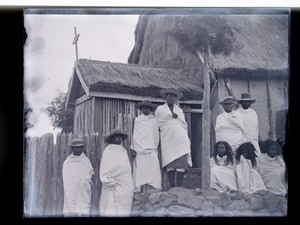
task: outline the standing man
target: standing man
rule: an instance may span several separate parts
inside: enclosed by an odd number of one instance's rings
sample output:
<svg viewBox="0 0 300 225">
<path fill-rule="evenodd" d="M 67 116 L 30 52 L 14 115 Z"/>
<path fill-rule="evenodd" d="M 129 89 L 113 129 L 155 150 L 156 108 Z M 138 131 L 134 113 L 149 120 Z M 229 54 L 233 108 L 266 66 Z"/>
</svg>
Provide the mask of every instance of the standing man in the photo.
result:
<svg viewBox="0 0 300 225">
<path fill-rule="evenodd" d="M 141 192 L 147 191 L 147 189 L 151 187 L 158 189 L 162 189 L 161 170 L 158 156 L 159 134 L 159 129 L 155 117 L 151 114 L 156 108 L 151 101 L 147 100 L 142 102 L 138 105 L 138 109 L 142 111 L 142 114 L 135 118 L 133 135 L 132 139 L 131 148 L 136 154 L 133 164 L 133 178 L 136 191 Z"/>
<path fill-rule="evenodd" d="M 89 216 L 91 201 L 91 179 L 94 172 L 92 165 L 90 161 L 83 152 L 84 147 L 84 143 L 82 139 L 78 138 L 73 140 L 72 141 L 70 146 L 73 154 L 67 157 L 63 164 L 62 174 L 64 191 L 64 197 L 63 214 L 66 216 Z"/>
<path fill-rule="evenodd" d="M 260 153 L 260 148 L 258 143 L 259 139 L 258 119 L 257 113 L 251 108 L 251 106 L 256 100 L 251 98 L 251 97 L 250 93 L 243 93 L 241 95 L 241 99 L 237 102 L 243 106 L 241 107 L 240 107 L 236 110 L 241 114 L 243 121 L 244 127 L 249 135 L 249 140 L 254 146 L 256 150 L 256 155 L 259 156 L 261 152 Z"/>
<path fill-rule="evenodd" d="M 158 106 L 155 112 L 155 116 L 157 120 L 160 131 L 161 145 L 162 167 L 166 169 L 170 186 L 171 187 L 177 187 L 182 186 L 182 184 L 184 173 L 189 166 L 192 166 L 191 156 L 190 141 L 188 134 L 187 123 L 186 123 L 184 114 L 181 108 L 174 103 L 183 96 L 182 92 L 172 88 L 168 89 L 161 89 L 160 94 L 165 100 L 166 98 L 166 103 L 160 106 Z"/>
<path fill-rule="evenodd" d="M 216 135 L 216 142 L 223 141 L 224 141 L 228 142 L 232 149 L 235 155 L 237 149 L 240 145 L 248 140 L 248 136 L 246 132 L 244 127 L 242 118 L 239 112 L 237 112 L 234 108 L 236 102 L 232 96 L 227 96 L 218 104 L 221 104 L 224 110 L 224 112 L 223 112 L 217 116 L 216 121 L 215 131 Z"/>
</svg>

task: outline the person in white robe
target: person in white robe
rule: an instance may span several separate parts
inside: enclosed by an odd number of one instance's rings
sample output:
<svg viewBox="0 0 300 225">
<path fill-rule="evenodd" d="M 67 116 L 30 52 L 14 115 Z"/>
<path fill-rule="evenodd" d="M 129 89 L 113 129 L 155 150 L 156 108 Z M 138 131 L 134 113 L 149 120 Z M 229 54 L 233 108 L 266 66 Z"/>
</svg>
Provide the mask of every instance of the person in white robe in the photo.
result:
<svg viewBox="0 0 300 225">
<path fill-rule="evenodd" d="M 147 191 L 148 188 L 153 187 L 157 189 L 162 189 L 161 171 L 160 164 L 158 156 L 159 134 L 159 130 L 156 119 L 150 113 L 154 111 L 157 108 L 151 103 L 153 102 L 147 100 L 142 102 L 138 105 L 138 109 L 142 111 L 142 114 L 138 116 L 135 120 L 134 125 L 133 135 L 131 144 L 131 148 L 135 153 L 135 157 L 133 163 L 133 179 L 136 192 Z"/>
<path fill-rule="evenodd" d="M 235 158 L 236 160 L 236 172 L 238 187 L 238 191 L 242 192 L 246 194 L 252 194 L 258 191 L 267 191 L 266 186 L 265 186 L 261 176 L 258 171 L 257 162 L 257 156 L 255 153 L 256 150 L 254 146 L 251 142 L 245 142 L 238 147 Z"/>
<path fill-rule="evenodd" d="M 63 164 L 62 173 L 64 193 L 64 197 L 63 212 L 64 216 L 89 216 L 91 203 L 91 188 L 92 182 L 91 178 L 94 173 L 94 170 L 90 161 L 87 157 L 83 152 L 84 144 L 83 139 L 77 138 L 72 141 L 70 146 L 72 150 L 72 154 L 67 157 Z"/>
<path fill-rule="evenodd" d="M 226 96 L 223 101 L 219 102 L 225 111 L 223 112 L 217 116 L 215 128 L 216 142 L 221 141 L 227 141 L 230 145 L 235 155 L 236 149 L 243 143 L 247 141 L 249 141 L 249 136 L 243 124 L 243 122 L 242 117 L 238 111 L 234 110 L 234 107 L 236 102 L 232 96 Z"/>
<path fill-rule="evenodd" d="M 107 217 L 127 217 L 131 215 L 134 188 L 132 175 L 132 171 L 127 151 L 122 144 L 123 141 L 128 138 L 128 135 L 123 133 L 120 129 L 114 129 L 105 139 L 108 144 L 104 150 L 101 158 L 99 174 L 102 185 L 102 189 L 101 194 L 99 205 L 100 211 L 100 216 Z"/>
<path fill-rule="evenodd" d="M 171 188 L 173 187 L 182 186 L 183 182 L 183 177 L 185 172 L 188 168 L 192 166 L 191 153 L 190 144 L 191 146 L 190 140 L 188 134 L 188 129 L 184 114 L 181 108 L 174 103 L 177 101 L 183 96 L 183 93 L 173 88 L 169 88 L 160 90 L 160 93 L 163 98 L 166 99 L 166 103 L 162 105 L 158 106 L 155 112 L 155 117 L 157 120 L 160 132 L 161 148 L 162 168 L 166 169 L 170 186 Z"/>
<path fill-rule="evenodd" d="M 237 109 L 237 113 L 238 111 L 242 117 L 244 128 L 247 132 L 249 135 L 248 141 L 250 141 L 254 146 L 256 150 L 256 154 L 258 157 L 261 153 L 259 145 L 259 137 L 258 118 L 257 113 L 251 107 L 251 106 L 256 100 L 251 98 L 251 95 L 248 93 L 242 93 L 241 95 L 241 99 L 237 100 L 239 101 L 237 102 L 243 106 Z"/>
<path fill-rule="evenodd" d="M 237 180 L 235 174 L 235 169 L 234 158 L 232 149 L 229 144 L 225 141 L 218 141 L 214 146 L 214 151 L 210 161 L 211 172 L 210 185 L 211 188 L 216 190 L 219 192 L 227 192 L 237 191 Z"/>
<path fill-rule="evenodd" d="M 277 195 L 286 195 L 287 193 L 286 170 L 286 165 L 282 156 L 281 149 L 277 141 L 272 140 L 268 139 L 263 141 L 261 145 L 261 149 L 262 153 L 258 158 L 258 170 L 262 178 L 267 189 L 271 192 Z"/>
</svg>

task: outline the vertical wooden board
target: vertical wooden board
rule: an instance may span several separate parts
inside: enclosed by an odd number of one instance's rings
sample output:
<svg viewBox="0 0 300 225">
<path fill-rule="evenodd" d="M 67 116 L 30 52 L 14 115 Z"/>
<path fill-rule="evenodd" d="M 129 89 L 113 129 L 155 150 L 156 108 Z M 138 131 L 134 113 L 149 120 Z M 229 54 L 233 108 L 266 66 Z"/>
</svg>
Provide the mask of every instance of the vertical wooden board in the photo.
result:
<svg viewBox="0 0 300 225">
<path fill-rule="evenodd" d="M 192 131 L 191 136 L 191 154 L 193 163 L 193 167 L 202 168 L 202 128 L 201 130 L 202 124 L 202 115 L 203 114 L 195 113 L 191 115 L 191 127 Z"/>
<path fill-rule="evenodd" d="M 286 117 L 281 117 L 280 121 L 276 118 L 279 112 L 280 113 L 285 111 L 288 107 L 288 99 L 286 93 L 287 86 L 285 82 L 285 80 L 279 79 L 281 80 L 275 79 L 277 80 L 271 80 L 269 81 L 270 93 L 271 101 L 273 126 L 272 129 L 273 133 L 273 137 L 271 137 L 275 140 L 281 136 L 285 136 L 285 129 Z M 276 132 L 276 124 L 280 126 L 282 130 Z M 283 124 L 277 124 L 279 123 L 277 122 L 281 123 Z"/>
<path fill-rule="evenodd" d="M 62 144 L 67 145 L 67 143 L 65 140 L 66 138 L 63 139 L 63 133 L 60 133 L 57 138 L 56 147 L 59 155 L 59 159 L 57 171 L 57 202 L 56 204 L 58 216 L 62 214 L 63 205 L 64 193 L 63 186 L 62 173 L 62 169 L 65 158 L 65 155 L 64 150 L 62 146 Z"/>
<path fill-rule="evenodd" d="M 91 140 L 91 146 L 90 144 L 91 153 L 90 157 L 91 163 L 93 167 L 94 171 L 94 175 L 92 177 L 93 186 L 92 187 L 91 208 L 90 213 L 91 211 L 91 215 L 97 215 L 99 211 L 99 201 L 100 199 L 98 193 L 98 179 L 100 179 L 96 177 L 99 177 L 98 171 L 99 163 L 97 159 L 97 145 L 96 147 L 97 142 L 97 138 L 98 134 L 93 133 L 90 140 Z"/>
<path fill-rule="evenodd" d="M 259 136 L 264 140 L 268 138 L 269 136 L 269 132 L 270 128 L 269 123 L 269 113 L 268 102 L 267 83 L 265 79 L 261 79 L 257 80 L 252 79 L 251 81 L 250 79 L 250 90 L 251 96 L 253 99 L 257 99 L 255 103 L 251 105 L 251 108 L 256 111 L 258 116 Z"/>
<path fill-rule="evenodd" d="M 60 157 L 59 146 L 58 148 L 60 141 L 60 133 L 58 133 L 56 137 L 56 142 L 54 146 L 53 154 L 52 157 L 53 155 L 52 161 L 53 159 L 53 181 L 51 185 L 51 189 L 53 190 L 53 197 L 52 195 L 53 201 L 52 207 L 53 211 L 53 214 L 57 215 L 61 212 L 58 211 L 58 206 L 59 188 L 59 182 L 60 164 Z"/>
<path fill-rule="evenodd" d="M 34 216 L 35 212 L 36 192 L 36 183 L 35 175 L 36 171 L 35 164 L 36 159 L 35 154 L 37 142 L 37 137 L 32 137 L 34 138 L 27 138 L 26 144 L 27 146 L 26 157 L 25 172 L 24 183 L 25 187 L 24 194 L 24 202 L 25 200 L 24 209 L 24 215 L 27 216 Z"/>
<path fill-rule="evenodd" d="M 41 151 L 42 155 L 41 160 L 41 171 L 39 179 L 40 185 L 39 184 L 38 197 L 38 202 L 37 206 L 38 210 L 38 214 L 43 215 L 44 215 L 45 211 L 46 197 L 46 174 L 47 158 L 48 140 L 48 134 L 46 134 L 42 136 Z"/>
<path fill-rule="evenodd" d="M 46 169 L 46 190 L 45 194 L 46 196 L 45 207 L 44 211 L 46 215 L 53 215 L 52 204 L 53 206 L 53 194 L 54 190 L 52 188 L 52 183 L 54 182 L 53 177 L 53 160 L 54 138 L 52 133 L 49 133 L 49 135 L 47 141 L 48 142 L 47 147 Z"/>
</svg>

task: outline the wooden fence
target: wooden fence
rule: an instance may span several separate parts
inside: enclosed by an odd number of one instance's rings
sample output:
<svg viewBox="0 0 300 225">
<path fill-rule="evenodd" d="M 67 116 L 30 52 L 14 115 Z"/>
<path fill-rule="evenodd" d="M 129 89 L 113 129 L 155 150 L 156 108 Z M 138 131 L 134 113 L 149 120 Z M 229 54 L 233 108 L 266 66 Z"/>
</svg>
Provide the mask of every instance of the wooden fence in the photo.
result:
<svg viewBox="0 0 300 225">
<path fill-rule="evenodd" d="M 62 216 L 63 204 L 64 196 L 62 176 L 62 169 L 63 163 L 67 157 L 71 154 L 71 150 L 68 146 L 73 138 L 73 134 L 58 133 L 56 137 L 56 143 L 54 143 L 54 138 L 53 134 L 49 133 L 39 137 L 27 138 L 25 147 L 24 164 L 24 215 L 28 217 L 58 216 Z M 99 170 L 102 153 L 106 146 L 104 138 L 107 134 L 94 133 L 83 137 L 85 145 L 84 153 L 89 158 L 94 169 L 95 173 L 92 177 L 93 184 L 92 189 L 92 195 L 90 216 L 99 216 L 99 203 L 102 186 L 99 177 Z M 117 128 L 119 128 L 128 135 L 128 139 L 124 141 L 123 145 L 127 150 L 128 154 L 132 164 L 132 159 L 130 151 L 130 145 L 132 137 L 133 125 L 134 118 L 130 115 L 119 114 L 117 121 Z"/>
<path fill-rule="evenodd" d="M 46 134 L 41 137 L 28 138 L 25 148 L 24 165 L 24 214 L 29 217 L 52 216 L 62 216 L 64 194 L 62 176 L 62 169 L 63 163 L 67 157 L 71 154 L 71 150 L 68 146 L 73 138 L 73 134 L 58 133 L 56 139 L 55 145 L 53 134 Z M 93 183 L 92 190 L 91 215 L 99 215 L 99 204 L 101 189 L 101 183 L 99 177 L 99 166 L 103 149 L 104 149 L 104 136 L 95 133 L 88 137 L 84 137 L 85 147 L 84 152 L 90 160 L 94 169 L 95 173 L 92 178 Z"/>
</svg>

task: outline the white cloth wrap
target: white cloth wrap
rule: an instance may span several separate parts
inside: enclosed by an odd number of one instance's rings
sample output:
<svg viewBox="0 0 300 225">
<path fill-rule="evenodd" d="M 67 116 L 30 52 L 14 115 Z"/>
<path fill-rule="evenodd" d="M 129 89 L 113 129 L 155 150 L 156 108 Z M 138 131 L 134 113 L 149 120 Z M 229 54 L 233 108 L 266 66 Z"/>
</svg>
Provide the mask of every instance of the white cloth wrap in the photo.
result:
<svg viewBox="0 0 300 225">
<path fill-rule="evenodd" d="M 184 114 L 181 108 L 174 104 L 173 112 L 177 114 L 179 118 L 175 119 L 173 117 L 171 111 L 166 103 L 157 107 L 155 113 L 155 117 L 157 120 L 160 131 L 161 139 L 162 167 L 164 167 L 171 162 L 186 154 L 188 155 L 188 162 L 189 166 L 192 166 L 191 156 L 190 141 L 188 134 L 187 125 Z"/>
<path fill-rule="evenodd" d="M 237 191 L 237 180 L 235 174 L 235 168 L 234 164 L 227 163 L 229 164 L 225 166 L 225 162 L 227 158 L 226 154 L 225 156 L 221 157 L 217 156 L 216 159 L 218 163 L 217 165 L 215 161 L 215 160 L 212 156 L 210 160 L 211 174 L 210 187 L 217 190 L 217 191 L 222 192 L 226 191 L 228 192 L 233 191 Z"/>
<path fill-rule="evenodd" d="M 122 145 L 110 144 L 104 149 L 101 160 L 99 173 L 100 179 L 102 183 L 102 189 L 100 201 L 99 205 L 100 209 L 100 216 L 130 216 L 133 198 L 133 180 L 131 171 L 131 167 L 128 156 L 127 151 Z"/>
<path fill-rule="evenodd" d="M 134 127 L 133 136 L 131 147 L 137 153 L 133 163 L 133 177 L 135 189 L 139 192 L 141 185 L 148 184 L 158 189 L 162 189 L 161 171 L 159 162 L 157 149 L 159 144 L 159 130 L 156 119 L 151 115 L 146 115 L 142 114 L 135 119 Z"/>
<path fill-rule="evenodd" d="M 260 190 L 267 190 L 261 177 L 256 168 L 253 168 L 250 160 L 245 159 L 243 155 L 241 155 L 240 161 L 236 166 L 236 173 L 238 184 L 238 190 L 245 193 L 250 194 Z"/>
<path fill-rule="evenodd" d="M 66 158 L 63 164 L 62 174 L 63 178 L 64 193 L 64 197 L 63 214 L 71 213 L 82 214 L 88 215 L 89 214 L 91 199 L 91 178 L 94 173 L 94 171 L 90 161 L 83 152 L 80 156 L 76 156 L 72 154 Z"/>
<path fill-rule="evenodd" d="M 287 185 L 285 181 L 286 164 L 285 163 L 281 155 L 279 156 L 271 157 L 266 153 L 262 153 L 258 158 L 258 170 L 265 184 L 266 188 L 270 191 L 275 194 L 281 195 L 285 195 L 287 192 Z"/>
</svg>

